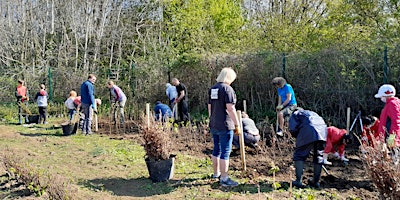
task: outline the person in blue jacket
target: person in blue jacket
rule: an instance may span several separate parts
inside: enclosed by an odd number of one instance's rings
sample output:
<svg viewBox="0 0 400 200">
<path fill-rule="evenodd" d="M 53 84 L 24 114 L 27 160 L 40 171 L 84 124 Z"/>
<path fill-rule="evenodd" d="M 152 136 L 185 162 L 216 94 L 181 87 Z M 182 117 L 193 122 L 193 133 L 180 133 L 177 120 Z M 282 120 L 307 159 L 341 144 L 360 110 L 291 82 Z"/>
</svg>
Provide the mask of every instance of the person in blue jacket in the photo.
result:
<svg viewBox="0 0 400 200">
<path fill-rule="evenodd" d="M 319 179 L 320 181 L 321 172 L 324 159 L 323 158 L 323 154 L 327 137 L 327 126 L 322 117 L 320 117 L 317 113 L 308 110 L 304 110 L 300 108 L 296 108 L 296 110 L 292 114 L 289 120 L 289 131 L 294 138 L 296 138 L 296 142 L 293 156 L 294 166 L 295 166 L 296 180 L 291 183 L 298 188 L 303 188 L 302 179 L 304 165 L 304 161 L 306 160 L 312 149 L 313 151 L 313 162 L 314 164 L 313 168 L 314 177 L 308 181 L 311 187 L 320 188 Z"/>
<path fill-rule="evenodd" d="M 91 123 L 92 119 L 93 112 L 97 113 L 97 107 L 95 101 L 94 88 L 94 84 L 96 80 L 96 76 L 92 74 L 89 74 L 87 80 L 83 82 L 80 89 L 81 97 L 81 107 L 83 111 L 85 117 L 84 122 L 82 128 L 82 134 L 88 135 L 92 134 L 91 126 L 92 122 Z"/>
<path fill-rule="evenodd" d="M 168 118 L 172 118 L 172 111 L 168 105 L 161 103 L 161 101 L 156 101 L 154 109 L 155 116 L 155 120 L 158 121 L 162 120 L 162 122 L 165 122 Z"/>
</svg>

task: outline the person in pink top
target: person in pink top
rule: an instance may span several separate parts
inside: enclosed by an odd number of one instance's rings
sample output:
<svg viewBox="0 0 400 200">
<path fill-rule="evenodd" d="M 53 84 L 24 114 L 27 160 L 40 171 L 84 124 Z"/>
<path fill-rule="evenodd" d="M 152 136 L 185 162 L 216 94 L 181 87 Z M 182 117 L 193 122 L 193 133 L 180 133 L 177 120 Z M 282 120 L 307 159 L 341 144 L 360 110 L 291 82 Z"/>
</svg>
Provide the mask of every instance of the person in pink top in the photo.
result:
<svg viewBox="0 0 400 200">
<path fill-rule="evenodd" d="M 378 131 L 381 137 L 381 138 L 385 138 L 387 143 L 388 147 L 400 147 L 400 98 L 395 97 L 396 91 L 393 85 L 388 84 L 384 84 L 379 88 L 378 92 L 375 96 L 375 98 L 380 98 L 385 105 L 381 112 L 380 119 L 380 123 Z"/>
<path fill-rule="evenodd" d="M 336 158 L 340 158 L 343 162 L 347 162 L 349 161 L 344 155 L 345 151 L 345 147 L 346 145 L 351 143 L 352 141 L 350 135 L 346 134 L 346 130 L 344 129 L 340 129 L 334 126 L 331 126 L 327 128 L 327 138 L 326 145 L 325 147 L 323 156 L 324 160 L 324 164 L 331 165 L 332 163 L 327 160 L 328 156 L 329 153 L 333 153 Z M 337 152 L 335 148 L 335 146 L 337 148 Z"/>
</svg>

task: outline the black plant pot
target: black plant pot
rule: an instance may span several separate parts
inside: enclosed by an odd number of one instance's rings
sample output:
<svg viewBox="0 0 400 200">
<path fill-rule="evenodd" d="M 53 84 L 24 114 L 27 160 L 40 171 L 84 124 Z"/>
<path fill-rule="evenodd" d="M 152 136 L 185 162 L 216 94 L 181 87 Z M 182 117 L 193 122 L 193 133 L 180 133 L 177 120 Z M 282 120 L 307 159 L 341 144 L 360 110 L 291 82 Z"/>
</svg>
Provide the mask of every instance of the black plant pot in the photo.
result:
<svg viewBox="0 0 400 200">
<path fill-rule="evenodd" d="M 150 179 L 154 182 L 162 182 L 168 180 L 172 178 L 174 174 L 174 170 L 175 166 L 174 164 L 175 156 L 177 155 L 171 155 L 169 159 L 165 160 L 154 160 L 147 158 L 145 158 L 146 163 L 150 177 Z"/>
<path fill-rule="evenodd" d="M 78 123 L 71 124 L 69 123 L 64 123 L 62 124 L 61 124 L 63 132 L 63 135 L 66 136 L 74 134 L 76 134 L 78 127 Z"/>
</svg>

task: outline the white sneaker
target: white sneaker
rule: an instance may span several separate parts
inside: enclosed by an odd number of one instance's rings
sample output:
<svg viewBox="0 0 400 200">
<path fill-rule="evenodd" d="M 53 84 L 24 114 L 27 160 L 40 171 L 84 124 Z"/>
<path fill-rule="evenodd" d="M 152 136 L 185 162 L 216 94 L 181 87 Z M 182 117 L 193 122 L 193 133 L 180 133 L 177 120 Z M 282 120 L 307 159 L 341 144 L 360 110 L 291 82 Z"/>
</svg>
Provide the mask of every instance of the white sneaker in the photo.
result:
<svg viewBox="0 0 400 200">
<path fill-rule="evenodd" d="M 327 160 L 324 160 L 323 163 L 325 165 L 332 165 L 332 163 Z"/>
<path fill-rule="evenodd" d="M 341 157 L 341 161 L 348 162 L 350 160 L 348 159 L 343 156 Z"/>
<path fill-rule="evenodd" d="M 336 152 L 332 155 L 337 159 L 340 159 L 341 158 L 338 152 Z"/>
<path fill-rule="evenodd" d="M 277 135 L 282 136 L 283 136 L 283 132 L 280 130 L 276 132 Z"/>
</svg>

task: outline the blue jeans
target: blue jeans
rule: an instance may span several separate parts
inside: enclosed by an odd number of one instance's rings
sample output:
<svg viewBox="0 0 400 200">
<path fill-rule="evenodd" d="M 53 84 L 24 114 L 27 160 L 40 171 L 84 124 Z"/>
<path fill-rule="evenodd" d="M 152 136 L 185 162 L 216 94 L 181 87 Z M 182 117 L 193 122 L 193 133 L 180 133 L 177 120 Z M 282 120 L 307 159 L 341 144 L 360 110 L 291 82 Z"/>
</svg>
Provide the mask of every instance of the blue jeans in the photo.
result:
<svg viewBox="0 0 400 200">
<path fill-rule="evenodd" d="M 221 130 L 211 129 L 210 132 L 211 132 L 213 137 L 214 147 L 212 154 L 214 156 L 221 159 L 225 160 L 229 160 L 230 152 L 231 154 L 233 135 L 233 130 Z"/>
<path fill-rule="evenodd" d="M 76 113 L 76 109 L 69 109 L 69 119 L 72 120 L 73 119 L 73 115 Z"/>
<path fill-rule="evenodd" d="M 85 117 L 84 122 L 82 128 L 82 133 L 85 134 L 92 134 L 91 128 L 92 122 L 93 109 L 91 105 L 92 104 L 88 104 L 82 103 L 81 104 L 83 111 L 83 113 Z"/>
</svg>

